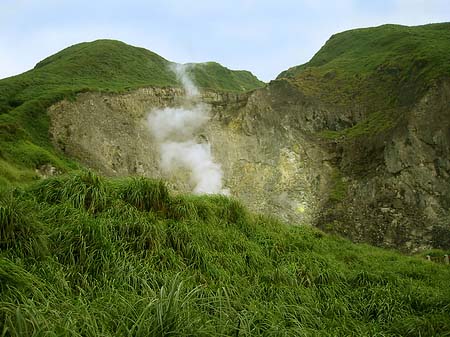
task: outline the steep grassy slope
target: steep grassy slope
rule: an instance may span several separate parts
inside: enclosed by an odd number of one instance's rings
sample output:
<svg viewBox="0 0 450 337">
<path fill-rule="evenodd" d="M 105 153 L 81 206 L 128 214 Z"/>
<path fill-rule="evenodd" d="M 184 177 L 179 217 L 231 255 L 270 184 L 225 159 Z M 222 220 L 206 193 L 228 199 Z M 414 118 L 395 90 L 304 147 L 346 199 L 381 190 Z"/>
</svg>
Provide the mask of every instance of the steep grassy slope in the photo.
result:
<svg viewBox="0 0 450 337">
<path fill-rule="evenodd" d="M 294 67 L 280 74 L 279 77 L 294 77 L 306 69 L 313 67 L 321 68 L 325 71 L 333 68 L 349 75 L 368 75 L 388 61 L 393 65 L 399 66 L 399 71 L 414 70 L 414 65 L 420 68 L 422 79 L 426 81 L 450 72 L 450 58 L 449 54 L 450 48 L 448 41 L 450 37 L 450 23 L 440 23 L 413 27 L 394 25 L 383 25 L 378 27 L 355 29 L 333 35 L 309 62 L 303 65 Z"/>
<path fill-rule="evenodd" d="M 442 78 L 450 78 L 450 23 L 443 23 L 412 27 L 396 25 L 385 25 L 377 27 L 352 30 L 333 35 L 308 63 L 288 69 L 279 75 L 278 79 L 288 79 L 308 95 L 315 97 L 326 103 L 350 109 L 359 109 L 364 111 L 367 118 L 362 124 L 341 133 L 327 133 L 328 137 L 347 136 L 352 137 L 376 133 L 392 126 L 405 109 L 417 102 L 432 85 Z"/>
<path fill-rule="evenodd" d="M 220 196 L 199 197 L 170 195 L 163 183 L 144 179 L 105 180 L 88 171 L 41 181 L 25 189 L 3 190 L 0 194 L 0 331 L 3 336 L 215 336 L 449 336 L 450 268 L 363 245 L 355 245 L 343 239 L 326 235 L 309 227 L 287 226 L 272 219 L 250 214 L 236 201 Z"/>
<path fill-rule="evenodd" d="M 207 63 L 188 64 L 192 66 L 187 71 L 190 76 L 199 87 L 213 89 L 213 90 L 236 91 L 245 91 L 262 87 L 263 83 L 257 80 L 251 72 L 242 70 L 230 70 L 215 62 L 205 62 Z"/>
<path fill-rule="evenodd" d="M 74 164 L 66 161 L 55 154 L 48 141 L 48 120 L 45 108 L 61 99 L 74 97 L 76 93 L 86 91 L 109 91 L 118 92 L 146 86 L 180 86 L 175 74 L 169 69 L 170 62 L 156 54 L 144 49 L 130 46 L 118 41 L 108 40 L 99 40 L 93 42 L 74 45 L 38 63 L 34 69 L 20 75 L 0 80 L 0 184 L 4 184 L 8 181 L 17 182 L 31 179 L 34 175 L 34 169 L 43 163 L 50 163 L 63 171 L 70 169 Z M 202 88 L 226 91 L 242 91 L 254 89 L 264 84 L 247 71 L 232 71 L 216 63 L 208 63 L 190 67 L 195 81 Z"/>
</svg>

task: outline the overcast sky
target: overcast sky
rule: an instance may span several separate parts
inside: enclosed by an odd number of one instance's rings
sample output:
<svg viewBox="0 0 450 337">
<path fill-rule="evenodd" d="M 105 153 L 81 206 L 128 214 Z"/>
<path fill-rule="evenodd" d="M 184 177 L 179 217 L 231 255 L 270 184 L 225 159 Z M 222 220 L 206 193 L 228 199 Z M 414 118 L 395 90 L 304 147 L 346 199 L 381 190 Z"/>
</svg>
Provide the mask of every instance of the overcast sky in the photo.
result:
<svg viewBox="0 0 450 337">
<path fill-rule="evenodd" d="M 190 62 L 216 61 L 232 69 L 249 69 L 262 80 L 269 81 L 285 69 L 308 61 L 333 33 L 353 28 L 373 26 L 389 23 L 412 25 L 450 21 L 450 0 L 259 0 L 227 0 L 223 1 L 191 0 L 129 0 L 125 1 L 107 0 L 0 0 L 0 79 L 29 70 L 40 60 L 72 44 L 103 38 L 115 39 L 151 50 L 172 61 L 183 63 Z"/>
</svg>

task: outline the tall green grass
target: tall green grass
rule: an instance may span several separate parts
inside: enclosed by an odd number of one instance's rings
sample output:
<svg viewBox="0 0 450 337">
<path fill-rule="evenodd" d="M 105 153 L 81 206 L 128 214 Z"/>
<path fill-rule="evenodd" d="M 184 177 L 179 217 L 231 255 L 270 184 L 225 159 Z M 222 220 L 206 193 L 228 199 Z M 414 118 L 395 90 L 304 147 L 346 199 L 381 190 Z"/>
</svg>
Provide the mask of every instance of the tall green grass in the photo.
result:
<svg viewBox="0 0 450 337">
<path fill-rule="evenodd" d="M 169 193 L 163 181 L 155 181 L 138 177 L 136 178 L 132 178 L 119 188 L 119 197 L 131 205 L 135 206 L 139 210 L 144 211 L 148 211 L 152 210 L 157 211 L 163 211 L 168 203 L 169 197 Z"/>
<path fill-rule="evenodd" d="M 36 210 L 35 205 L 27 200 L 21 200 L 21 195 L 16 195 L 11 191 L 0 191 L 0 249 L 13 249 L 18 256 L 31 255 L 38 257 L 45 255 L 47 250 L 46 243 L 46 237 L 44 234 L 45 227 L 36 219 Z"/>
<path fill-rule="evenodd" d="M 324 336 L 449 336 L 450 268 L 393 252 L 351 243 L 341 238 L 330 236 L 308 226 L 288 226 L 273 218 L 249 213 L 238 201 L 221 196 L 172 195 L 162 182 L 142 178 L 134 179 L 107 180 L 91 172 L 84 171 L 37 182 L 29 187 L 1 191 L 0 300 L 0 336 Z"/>
<path fill-rule="evenodd" d="M 102 178 L 91 171 L 87 170 L 78 173 L 74 173 L 69 179 L 62 179 L 59 177 L 54 177 L 41 181 L 35 185 L 34 190 L 36 196 L 39 200 L 50 203 L 61 203 L 68 202 L 76 208 L 83 208 L 90 212 L 94 213 L 103 209 L 106 205 L 108 196 L 105 184 Z"/>
</svg>

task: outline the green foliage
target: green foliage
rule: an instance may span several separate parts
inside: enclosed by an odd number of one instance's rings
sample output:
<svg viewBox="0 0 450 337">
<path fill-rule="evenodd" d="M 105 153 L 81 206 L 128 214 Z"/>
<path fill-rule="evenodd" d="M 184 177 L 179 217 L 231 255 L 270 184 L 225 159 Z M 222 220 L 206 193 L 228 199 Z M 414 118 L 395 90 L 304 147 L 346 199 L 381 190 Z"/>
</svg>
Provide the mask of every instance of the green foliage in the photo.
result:
<svg viewBox="0 0 450 337">
<path fill-rule="evenodd" d="M 105 180 L 89 172 L 80 172 L 37 182 L 31 187 L 2 192 L 2 238 L 7 238 L 9 244 L 0 246 L 0 325 L 4 336 L 34 336 L 41 335 L 72 336 L 143 336 L 194 335 L 253 336 L 257 335 L 310 336 L 447 336 L 448 330 L 447 312 L 450 301 L 450 270 L 447 266 L 426 262 L 423 257 L 406 257 L 396 253 L 364 245 L 355 245 L 341 238 L 330 236 L 307 226 L 288 226 L 273 218 L 250 214 L 238 201 L 221 196 L 172 195 L 162 182 L 143 178 L 137 179 Z M 46 240 L 48 252 L 45 259 L 27 251 L 24 244 L 39 234 Z"/>
<path fill-rule="evenodd" d="M 6 258 L 0 257 L 0 295 L 5 292 L 9 289 L 15 289 L 26 294 L 33 287 L 40 286 L 44 285 L 39 281 L 39 278 L 32 274 L 27 272 L 21 265 L 10 260 Z"/>
</svg>

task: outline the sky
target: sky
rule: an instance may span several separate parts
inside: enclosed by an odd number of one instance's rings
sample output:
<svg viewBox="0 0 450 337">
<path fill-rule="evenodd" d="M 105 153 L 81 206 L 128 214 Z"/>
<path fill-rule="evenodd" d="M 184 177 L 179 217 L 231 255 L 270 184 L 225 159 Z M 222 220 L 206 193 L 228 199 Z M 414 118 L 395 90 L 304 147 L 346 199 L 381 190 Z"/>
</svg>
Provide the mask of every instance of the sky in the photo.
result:
<svg viewBox="0 0 450 337">
<path fill-rule="evenodd" d="M 154 51 L 168 60 L 181 63 L 215 61 L 231 69 L 244 69 L 250 71 L 263 81 L 274 79 L 280 72 L 290 67 L 307 62 L 320 48 L 332 34 L 354 28 L 376 26 L 387 23 L 414 25 L 450 21 L 450 0 L 240 0 L 215 1 L 199 0 L 41 0 L 0 0 L 0 79 L 27 71 L 44 58 L 76 43 L 106 38 L 118 40 Z"/>
</svg>

